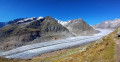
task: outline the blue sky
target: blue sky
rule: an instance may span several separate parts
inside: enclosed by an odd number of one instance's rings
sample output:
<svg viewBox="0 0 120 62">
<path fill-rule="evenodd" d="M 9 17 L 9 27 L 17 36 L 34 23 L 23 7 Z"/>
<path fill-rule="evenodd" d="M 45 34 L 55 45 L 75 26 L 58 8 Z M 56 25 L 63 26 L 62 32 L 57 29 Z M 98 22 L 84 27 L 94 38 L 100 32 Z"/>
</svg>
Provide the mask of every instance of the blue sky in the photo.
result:
<svg viewBox="0 0 120 62">
<path fill-rule="evenodd" d="M 56 18 L 60 20 L 65 21 L 73 19 L 81 18 L 89 24 L 91 25 L 99 23 L 102 21 L 107 20 L 111 20 L 112 18 L 112 20 L 116 18 L 120 18 L 120 0 L 0 0 L 0 22 L 6 22 L 10 20 L 18 18 L 31 17 L 35 17 L 44 16 L 42 17 L 49 16 L 53 16 L 51 17 Z"/>
</svg>

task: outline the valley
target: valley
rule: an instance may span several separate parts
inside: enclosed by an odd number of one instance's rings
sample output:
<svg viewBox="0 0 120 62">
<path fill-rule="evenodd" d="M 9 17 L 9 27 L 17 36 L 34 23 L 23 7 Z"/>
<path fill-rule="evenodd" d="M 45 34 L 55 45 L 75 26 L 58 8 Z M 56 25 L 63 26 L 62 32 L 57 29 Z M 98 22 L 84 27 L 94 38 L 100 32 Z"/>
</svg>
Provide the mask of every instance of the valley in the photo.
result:
<svg viewBox="0 0 120 62">
<path fill-rule="evenodd" d="M 0 62 L 120 62 L 120 7 L 120 0 L 0 0 Z"/>
<path fill-rule="evenodd" d="M 102 37 L 107 35 L 113 31 L 114 30 L 110 30 L 96 29 L 100 31 L 101 32 L 92 36 L 85 36 L 71 37 L 65 39 L 52 41 L 48 42 L 45 42 L 34 44 L 23 46 L 9 51 L 3 52 L 0 53 L 0 56 L 3 56 L 7 58 L 15 58 L 28 59 L 34 57 L 38 55 L 42 55 L 41 54 L 49 52 L 58 50 L 66 48 L 68 48 L 78 45 L 80 46 L 89 44 L 94 41 L 96 41 L 98 39 L 102 38 Z"/>
</svg>

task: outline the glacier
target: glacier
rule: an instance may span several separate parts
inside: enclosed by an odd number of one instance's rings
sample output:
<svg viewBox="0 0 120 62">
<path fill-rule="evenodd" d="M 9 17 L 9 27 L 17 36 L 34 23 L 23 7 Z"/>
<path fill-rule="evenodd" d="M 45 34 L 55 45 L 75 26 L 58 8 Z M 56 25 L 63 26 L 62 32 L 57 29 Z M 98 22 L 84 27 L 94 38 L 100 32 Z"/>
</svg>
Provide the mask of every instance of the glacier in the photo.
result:
<svg viewBox="0 0 120 62">
<path fill-rule="evenodd" d="M 64 39 L 51 41 L 39 43 L 28 45 L 20 47 L 18 47 L 18 48 L 3 52 L 0 52 L 0 56 L 2 56 L 8 58 L 13 58 L 28 59 L 34 57 L 38 55 L 42 55 L 41 54 L 49 52 L 58 50 L 66 48 L 71 47 L 78 45 L 80 46 L 81 45 L 85 45 L 95 41 L 96 40 L 102 38 L 102 37 L 107 35 L 112 32 L 113 32 L 113 30 L 105 29 L 107 30 L 103 29 L 95 29 L 101 32 L 99 32 L 99 33 L 92 36 L 85 36 L 71 37 Z"/>
</svg>

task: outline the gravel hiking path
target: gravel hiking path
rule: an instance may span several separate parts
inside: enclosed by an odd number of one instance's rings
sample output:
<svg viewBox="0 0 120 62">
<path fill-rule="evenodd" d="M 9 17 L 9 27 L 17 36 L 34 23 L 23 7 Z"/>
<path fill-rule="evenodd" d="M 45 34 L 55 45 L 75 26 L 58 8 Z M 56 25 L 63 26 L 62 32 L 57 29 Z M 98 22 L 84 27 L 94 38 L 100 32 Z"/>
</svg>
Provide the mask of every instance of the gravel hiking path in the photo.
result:
<svg viewBox="0 0 120 62">
<path fill-rule="evenodd" d="M 116 44 L 116 62 L 120 62 L 120 44 Z"/>
</svg>

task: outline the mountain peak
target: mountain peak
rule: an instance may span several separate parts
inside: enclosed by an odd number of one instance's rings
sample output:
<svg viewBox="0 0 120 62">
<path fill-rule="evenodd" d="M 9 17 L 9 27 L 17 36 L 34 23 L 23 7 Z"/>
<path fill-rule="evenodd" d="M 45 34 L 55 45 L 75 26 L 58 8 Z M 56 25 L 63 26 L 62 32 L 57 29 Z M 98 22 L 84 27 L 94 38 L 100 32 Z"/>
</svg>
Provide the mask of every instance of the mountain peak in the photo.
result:
<svg viewBox="0 0 120 62">
<path fill-rule="evenodd" d="M 82 21 L 84 20 L 81 18 L 77 18 L 79 19 L 74 19 L 71 21 L 77 21 L 75 22 Z"/>
<path fill-rule="evenodd" d="M 69 30 L 77 35 L 91 35 L 97 33 L 98 33 L 98 31 L 94 29 L 90 26 L 81 18 L 77 19 L 74 19 L 70 21 L 71 22 L 66 25 L 66 26 Z"/>
<path fill-rule="evenodd" d="M 53 18 L 51 16 L 47 16 L 44 18 Z"/>
<path fill-rule="evenodd" d="M 50 16 L 46 16 L 45 18 L 44 16 L 44 21 L 56 21 L 56 22 L 58 21 Z"/>
<path fill-rule="evenodd" d="M 83 21 L 83 19 L 81 18 L 79 18 L 76 20 Z"/>
</svg>

